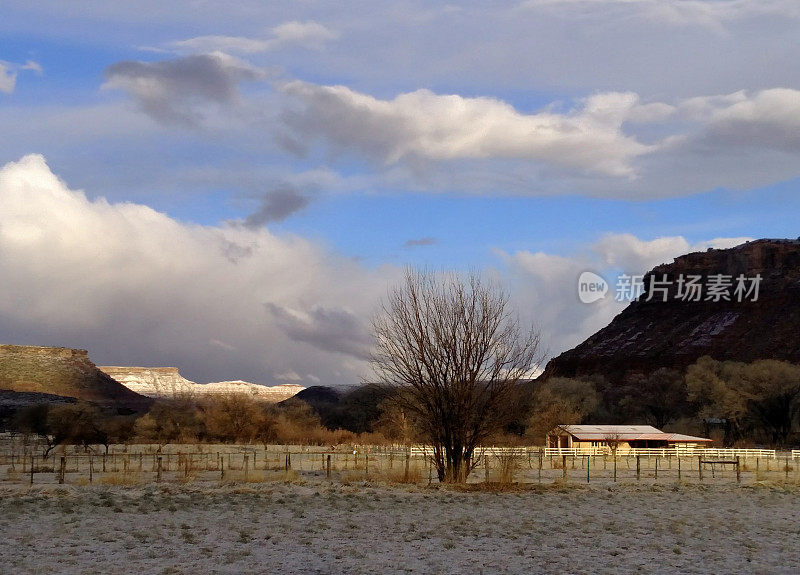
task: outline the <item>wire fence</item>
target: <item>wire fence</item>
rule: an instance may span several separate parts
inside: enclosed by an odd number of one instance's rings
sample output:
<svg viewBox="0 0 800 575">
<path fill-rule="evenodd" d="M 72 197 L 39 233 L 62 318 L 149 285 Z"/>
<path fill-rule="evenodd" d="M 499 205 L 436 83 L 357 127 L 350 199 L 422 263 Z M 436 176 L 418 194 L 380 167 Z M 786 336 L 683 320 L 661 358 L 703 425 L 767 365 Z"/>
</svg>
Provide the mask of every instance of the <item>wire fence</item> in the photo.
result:
<svg viewBox="0 0 800 575">
<path fill-rule="evenodd" d="M 431 484 L 438 482 L 431 448 L 423 446 L 338 446 L 334 447 L 189 444 L 145 445 L 77 446 L 61 446 L 46 453 L 47 445 L 18 438 L 0 438 L 0 483 L 55 484 L 93 484 L 135 485 L 152 483 L 299 481 L 325 480 L 349 483 L 362 481 Z M 475 451 L 468 483 L 524 484 L 561 482 L 609 484 L 614 482 L 687 483 L 722 482 L 748 484 L 767 481 L 800 483 L 800 452 L 762 454 L 749 449 L 737 455 L 728 450 L 698 450 L 690 455 L 680 451 L 637 453 L 585 453 L 532 448 L 484 447 Z"/>
</svg>

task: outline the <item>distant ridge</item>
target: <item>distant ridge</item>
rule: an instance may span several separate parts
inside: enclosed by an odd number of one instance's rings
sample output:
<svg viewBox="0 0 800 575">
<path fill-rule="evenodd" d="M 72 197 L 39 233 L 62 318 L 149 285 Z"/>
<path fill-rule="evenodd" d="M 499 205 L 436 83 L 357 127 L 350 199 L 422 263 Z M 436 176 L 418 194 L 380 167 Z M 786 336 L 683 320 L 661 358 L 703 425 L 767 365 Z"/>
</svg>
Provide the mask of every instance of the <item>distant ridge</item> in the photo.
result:
<svg viewBox="0 0 800 575">
<path fill-rule="evenodd" d="M 199 398 L 218 395 L 241 394 L 266 402 L 276 403 L 292 397 L 306 388 L 300 385 L 288 384 L 273 386 L 265 386 L 240 380 L 206 383 L 196 383 L 183 377 L 175 367 L 140 367 L 118 366 L 100 366 L 99 369 L 133 391 L 148 397 L 164 399 L 185 398 Z"/>
</svg>

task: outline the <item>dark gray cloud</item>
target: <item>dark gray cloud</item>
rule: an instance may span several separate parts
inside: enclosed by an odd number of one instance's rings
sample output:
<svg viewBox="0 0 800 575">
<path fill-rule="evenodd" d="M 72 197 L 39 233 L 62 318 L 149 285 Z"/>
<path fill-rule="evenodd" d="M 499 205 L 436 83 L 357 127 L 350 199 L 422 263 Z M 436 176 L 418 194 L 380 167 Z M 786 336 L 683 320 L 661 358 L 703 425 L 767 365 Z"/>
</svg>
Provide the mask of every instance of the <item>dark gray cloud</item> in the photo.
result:
<svg viewBox="0 0 800 575">
<path fill-rule="evenodd" d="M 109 66 L 104 72 L 106 80 L 104 87 L 125 90 L 134 98 L 143 111 L 159 122 L 171 124 L 196 125 L 202 117 L 200 109 L 204 104 L 230 105 L 238 100 L 238 84 L 243 81 L 253 81 L 264 77 L 263 71 L 231 56 L 220 53 L 202 55 L 196 55 L 157 62 L 122 61 Z"/>
<path fill-rule="evenodd" d="M 404 243 L 404 247 L 412 247 L 429 246 L 434 245 L 438 243 L 437 239 L 433 237 L 424 237 L 416 239 L 409 239 Z"/>
<path fill-rule="evenodd" d="M 265 194 L 261 200 L 260 208 L 246 217 L 243 223 L 246 227 L 251 228 L 259 227 L 271 222 L 284 220 L 289 216 L 303 209 L 308 205 L 310 201 L 308 197 L 296 189 L 290 186 L 283 186 Z"/>
<path fill-rule="evenodd" d="M 361 319 L 351 312 L 340 308 L 335 309 L 316 306 L 306 312 L 300 313 L 274 303 L 266 303 L 265 306 L 275 320 L 279 328 L 292 340 L 306 343 L 318 349 L 352 356 L 358 359 L 365 360 L 369 358 L 371 339 L 367 328 Z"/>
</svg>

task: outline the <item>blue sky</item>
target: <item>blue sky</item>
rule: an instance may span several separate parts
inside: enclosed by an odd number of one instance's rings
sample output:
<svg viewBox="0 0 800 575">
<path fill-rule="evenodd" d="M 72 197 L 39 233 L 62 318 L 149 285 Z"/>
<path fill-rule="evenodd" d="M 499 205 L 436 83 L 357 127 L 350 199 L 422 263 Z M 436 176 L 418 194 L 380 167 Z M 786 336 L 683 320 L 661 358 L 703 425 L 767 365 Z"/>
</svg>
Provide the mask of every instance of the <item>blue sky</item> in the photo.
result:
<svg viewBox="0 0 800 575">
<path fill-rule="evenodd" d="M 197 381 L 244 378 L 261 383 L 354 383 L 367 376 L 368 318 L 406 265 L 487 272 L 508 286 L 523 318 L 538 322 L 552 355 L 580 342 L 621 310 L 614 302 L 580 305 L 572 287 L 581 270 L 643 272 L 688 250 L 730 246 L 753 237 L 798 237 L 800 166 L 800 7 L 791 0 L 565 0 L 437 5 L 422 3 L 239 2 L 229 6 L 188 3 L 19 2 L 11 0 L 0 23 L 0 166 L 4 166 L 0 183 L 0 272 L 15 279 L 0 298 L 0 336 L 4 341 L 86 347 L 98 363 L 176 365 Z"/>
</svg>

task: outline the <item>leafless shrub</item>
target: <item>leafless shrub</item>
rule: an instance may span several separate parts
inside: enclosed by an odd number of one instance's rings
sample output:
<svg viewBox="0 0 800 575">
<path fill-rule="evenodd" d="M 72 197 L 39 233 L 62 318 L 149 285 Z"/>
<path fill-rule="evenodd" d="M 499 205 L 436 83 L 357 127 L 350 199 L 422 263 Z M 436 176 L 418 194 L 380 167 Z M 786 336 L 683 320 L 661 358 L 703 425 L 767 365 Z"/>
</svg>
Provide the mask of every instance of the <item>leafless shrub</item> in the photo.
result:
<svg viewBox="0 0 800 575">
<path fill-rule="evenodd" d="M 458 276 L 408 271 L 402 285 L 393 290 L 372 325 L 377 345 L 371 361 L 378 380 L 398 388 L 397 399 L 405 413 L 413 416 L 424 439 L 432 445 L 439 481 L 464 482 L 473 467 L 473 453 L 476 447 L 516 417 L 518 409 L 519 382 L 530 374 L 538 359 L 539 333 L 532 329 L 526 334 L 522 331 L 518 320 L 510 314 L 508 295 L 496 286 L 485 283 L 474 273 L 465 280 Z"/>
</svg>

